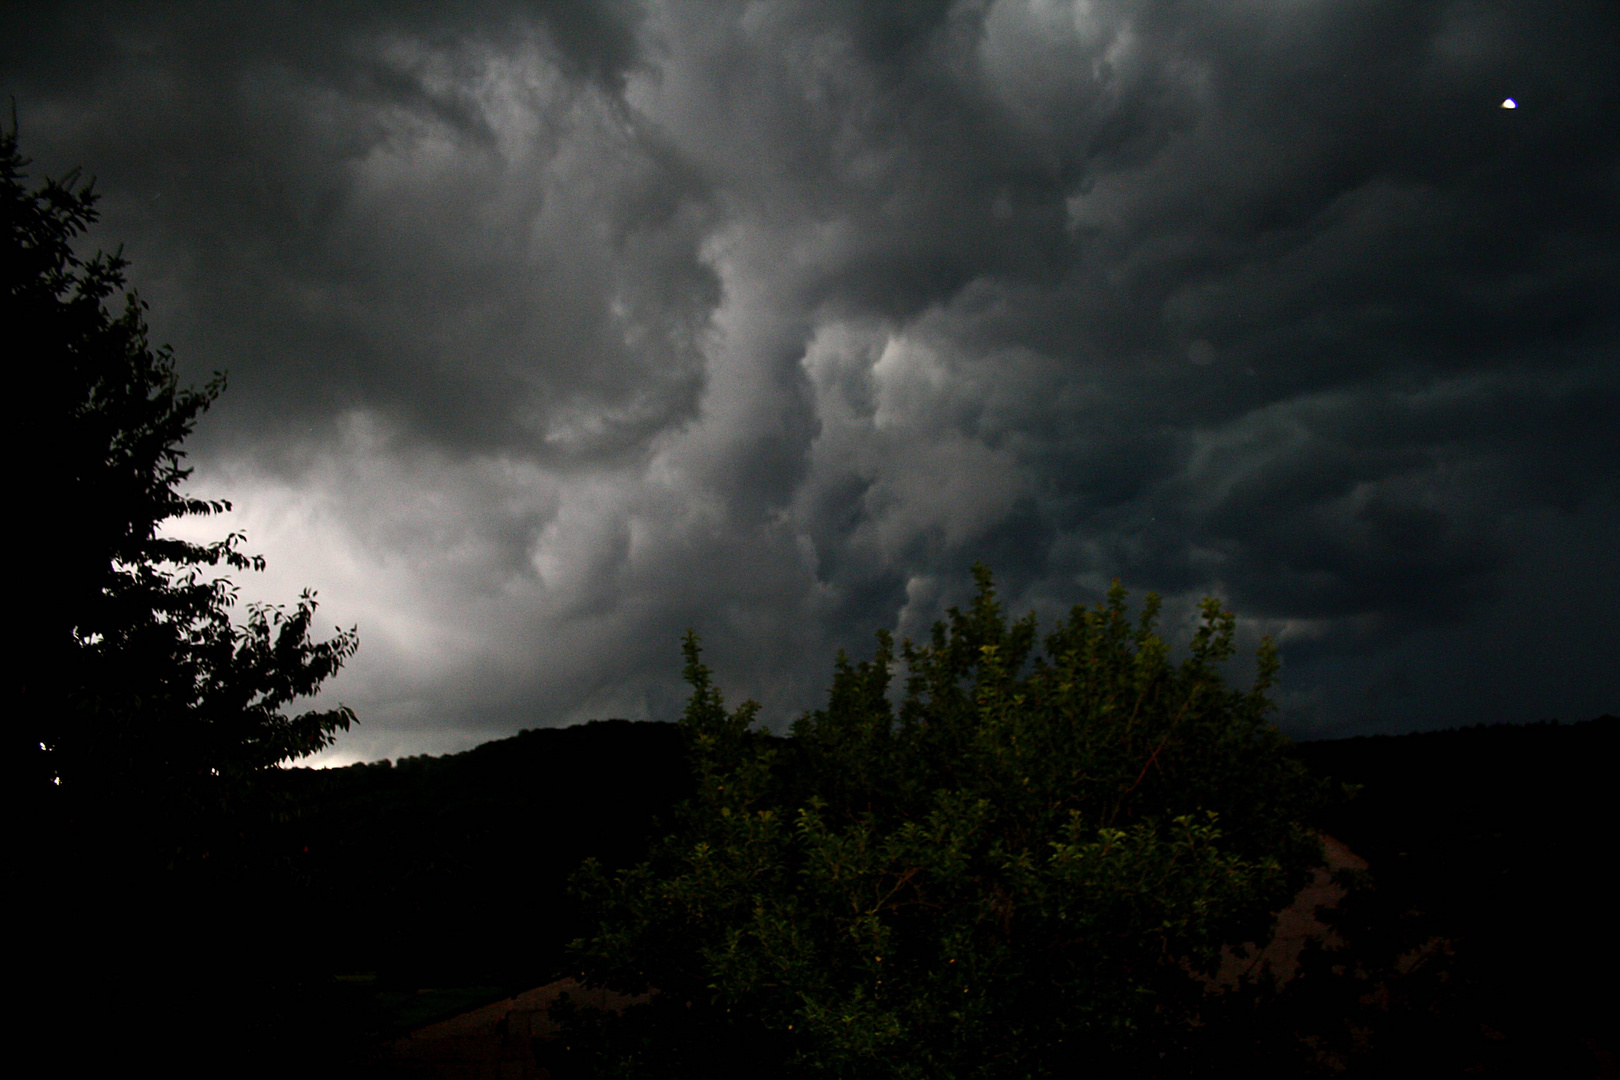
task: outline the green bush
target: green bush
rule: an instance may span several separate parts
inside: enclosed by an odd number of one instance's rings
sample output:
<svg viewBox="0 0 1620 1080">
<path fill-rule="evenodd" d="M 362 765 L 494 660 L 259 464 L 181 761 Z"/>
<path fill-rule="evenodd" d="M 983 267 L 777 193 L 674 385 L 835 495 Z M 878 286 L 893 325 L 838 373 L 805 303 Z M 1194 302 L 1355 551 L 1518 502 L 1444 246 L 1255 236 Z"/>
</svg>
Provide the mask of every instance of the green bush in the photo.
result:
<svg viewBox="0 0 1620 1080">
<path fill-rule="evenodd" d="M 1154 629 L 1159 599 L 1150 594 L 1134 628 L 1119 585 L 1095 611 L 1077 606 L 1036 657 L 1034 615 L 1007 625 L 987 569 L 975 566 L 978 593 L 967 613 L 953 608 L 926 645 L 901 644 L 908 675 L 898 713 L 888 698 L 894 643 L 880 631 L 875 658 L 855 665 L 840 653 L 827 707 L 799 719 L 786 740 L 755 730 L 756 703 L 727 712 L 690 631 L 683 643 L 692 695 L 682 721 L 698 790 L 650 861 L 611 876 L 589 862 L 574 879 L 599 928 L 572 948 L 586 982 L 628 992 L 656 991 L 650 1002 L 616 1016 L 561 1007 L 565 1035 L 550 1062 L 554 1075 L 645 1076 L 1025 1077 L 1088 1071 L 1150 1073 L 1173 1067 L 1195 1027 L 1222 946 L 1265 939 L 1272 917 L 1320 861 L 1320 843 L 1304 823 L 1317 791 L 1267 718 L 1278 662 L 1270 640 L 1260 646 L 1258 683 L 1246 693 L 1226 689 L 1214 665 L 1232 655 L 1233 616 L 1208 599 L 1187 660 L 1176 666 Z"/>
</svg>

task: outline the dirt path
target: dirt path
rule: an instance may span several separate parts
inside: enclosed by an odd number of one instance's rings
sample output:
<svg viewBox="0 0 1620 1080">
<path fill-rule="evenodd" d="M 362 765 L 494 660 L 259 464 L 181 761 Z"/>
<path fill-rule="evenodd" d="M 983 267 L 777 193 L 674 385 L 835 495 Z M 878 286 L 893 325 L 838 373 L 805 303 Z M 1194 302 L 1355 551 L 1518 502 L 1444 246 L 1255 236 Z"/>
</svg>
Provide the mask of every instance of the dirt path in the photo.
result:
<svg viewBox="0 0 1620 1080">
<path fill-rule="evenodd" d="M 1315 870 L 1311 881 L 1297 893 L 1291 905 L 1279 913 L 1273 939 L 1253 958 L 1243 959 L 1228 953 L 1215 979 L 1216 986 L 1235 986 L 1240 976 L 1247 973 L 1256 973 L 1267 965 L 1277 977 L 1279 985 L 1286 983 L 1296 975 L 1300 954 L 1307 943 L 1314 940 L 1331 945 L 1343 944 L 1331 930 L 1316 917 L 1317 910 L 1334 907 L 1345 896 L 1345 890 L 1332 882 L 1333 875 L 1344 869 L 1365 870 L 1368 864 L 1334 837 L 1323 835 L 1326 865 Z"/>
<path fill-rule="evenodd" d="M 583 990 L 573 979 L 563 979 L 424 1027 L 387 1045 L 381 1057 L 388 1076 L 444 1078 L 448 1080 L 542 1080 L 546 1072 L 536 1065 L 535 1042 L 555 1035 L 557 1028 L 548 1015 L 549 1006 L 565 991 L 583 1004 L 616 1011 L 647 999 L 622 995 L 603 990 Z"/>
</svg>

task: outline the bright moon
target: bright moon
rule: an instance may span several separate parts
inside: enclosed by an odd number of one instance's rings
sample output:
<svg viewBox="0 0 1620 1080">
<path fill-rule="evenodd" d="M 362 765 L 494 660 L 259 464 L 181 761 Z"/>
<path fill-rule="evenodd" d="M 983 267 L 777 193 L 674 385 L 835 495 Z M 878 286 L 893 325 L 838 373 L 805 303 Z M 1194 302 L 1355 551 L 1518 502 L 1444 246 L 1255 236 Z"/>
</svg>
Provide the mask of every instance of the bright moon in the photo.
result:
<svg viewBox="0 0 1620 1080">
<path fill-rule="evenodd" d="M 1517 105 L 1514 99 L 1508 98 L 1502 102 L 1501 108 L 1506 109 L 1516 109 Z"/>
</svg>

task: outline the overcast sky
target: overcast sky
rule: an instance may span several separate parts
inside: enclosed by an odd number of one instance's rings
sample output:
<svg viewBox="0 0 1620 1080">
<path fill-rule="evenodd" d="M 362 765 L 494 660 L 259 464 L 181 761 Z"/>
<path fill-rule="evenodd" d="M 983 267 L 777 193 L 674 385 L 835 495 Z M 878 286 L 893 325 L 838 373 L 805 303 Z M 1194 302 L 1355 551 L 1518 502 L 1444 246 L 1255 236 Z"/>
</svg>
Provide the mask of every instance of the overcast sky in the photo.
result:
<svg viewBox="0 0 1620 1080">
<path fill-rule="evenodd" d="M 914 637 L 971 593 L 970 564 L 989 562 L 1011 610 L 1053 618 L 1120 581 L 1167 597 L 1166 636 L 1186 641 L 1192 604 L 1212 593 L 1235 609 L 1246 653 L 1268 631 L 1282 642 L 1281 725 L 1302 737 L 1620 713 L 1620 9 L 1615 4 L 1290 0 L 978 3 L 7 4 L 0 8 L 0 94 L 11 95 L 36 177 L 82 164 L 104 196 L 95 246 L 123 246 L 154 329 L 191 382 L 226 368 L 231 386 L 189 443 L 196 493 L 234 500 L 232 516 L 183 526 L 208 539 L 240 527 L 271 569 L 243 581 L 244 598 L 287 601 L 316 588 L 324 624 L 359 625 L 361 650 L 330 691 L 362 719 L 328 761 L 456 750 L 518 730 L 613 716 L 672 720 L 683 704 L 679 635 L 694 626 L 729 700 L 757 697 L 774 727 L 821 703 L 838 647 L 864 658 L 879 627 Z"/>
</svg>

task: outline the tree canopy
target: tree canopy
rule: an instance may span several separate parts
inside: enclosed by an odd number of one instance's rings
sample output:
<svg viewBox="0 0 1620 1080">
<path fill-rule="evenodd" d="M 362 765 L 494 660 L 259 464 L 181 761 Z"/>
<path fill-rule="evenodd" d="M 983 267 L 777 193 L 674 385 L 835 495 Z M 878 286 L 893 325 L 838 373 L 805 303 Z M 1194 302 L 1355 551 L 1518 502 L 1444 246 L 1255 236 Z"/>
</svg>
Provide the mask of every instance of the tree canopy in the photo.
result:
<svg viewBox="0 0 1620 1080">
<path fill-rule="evenodd" d="M 171 350 L 149 343 L 144 304 L 131 290 L 116 315 L 107 305 L 126 285 L 121 252 L 81 258 L 74 243 L 98 219 L 93 181 L 80 182 L 78 170 L 30 189 L 14 126 L 0 135 L 0 322 L 31 426 L 17 448 L 25 465 L 19 503 L 39 530 L 29 547 L 23 590 L 33 626 L 19 649 L 21 702 L 13 728 L 29 801 L 45 819 L 96 819 L 95 834 L 134 838 L 171 862 L 188 843 L 182 822 L 201 820 L 255 771 L 311 754 L 355 721 L 347 706 L 288 715 L 288 705 L 315 692 L 358 648 L 354 628 L 320 642 L 310 636 L 317 603 L 308 590 L 291 606 L 251 605 L 242 621 L 232 620 L 237 588 L 222 572 L 263 568 L 263 559 L 243 553 L 240 533 L 205 545 L 163 535 L 165 521 L 229 510 L 229 502 L 194 497 L 181 489 L 190 474 L 181 445 L 226 385 L 220 372 L 201 389 L 180 387 Z"/>
<path fill-rule="evenodd" d="M 1269 639 L 1260 647 L 1258 682 L 1247 692 L 1226 689 L 1216 665 L 1233 654 L 1234 616 L 1208 599 L 1187 660 L 1176 666 L 1155 630 L 1160 601 L 1150 594 L 1134 627 L 1118 584 L 1097 610 L 1077 607 L 1037 653 L 1034 615 L 1007 624 L 987 568 L 976 566 L 977 598 L 935 626 L 928 644 L 902 643 L 907 675 L 898 710 L 890 702 L 893 639 L 879 632 L 874 659 L 854 664 L 839 653 L 827 706 L 800 718 L 786 740 L 759 731 L 752 701 L 728 712 L 690 632 L 684 643 L 691 698 L 682 720 L 698 790 L 651 861 L 611 877 L 588 863 L 576 883 L 597 914 L 598 930 L 573 948 L 588 983 L 655 995 L 619 1018 L 565 1010 L 569 1048 L 555 1064 L 561 1074 L 616 1076 L 1022 1077 L 1067 1074 L 1078 1064 L 1148 1074 L 1193 1029 L 1223 946 L 1266 939 L 1272 917 L 1320 861 L 1320 842 L 1304 822 L 1318 791 L 1267 718 L 1278 659 Z"/>
</svg>

